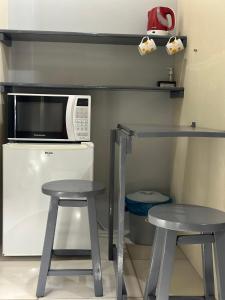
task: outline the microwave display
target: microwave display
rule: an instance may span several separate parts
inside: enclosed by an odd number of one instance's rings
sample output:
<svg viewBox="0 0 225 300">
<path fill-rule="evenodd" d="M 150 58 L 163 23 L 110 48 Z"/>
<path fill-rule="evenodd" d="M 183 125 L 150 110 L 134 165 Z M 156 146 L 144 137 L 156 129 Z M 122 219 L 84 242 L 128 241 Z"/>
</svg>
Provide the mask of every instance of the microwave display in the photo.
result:
<svg viewBox="0 0 225 300">
<path fill-rule="evenodd" d="M 60 95 L 21 94 L 8 94 L 8 140 L 32 140 L 67 141 L 90 141 L 90 96 Z"/>
</svg>

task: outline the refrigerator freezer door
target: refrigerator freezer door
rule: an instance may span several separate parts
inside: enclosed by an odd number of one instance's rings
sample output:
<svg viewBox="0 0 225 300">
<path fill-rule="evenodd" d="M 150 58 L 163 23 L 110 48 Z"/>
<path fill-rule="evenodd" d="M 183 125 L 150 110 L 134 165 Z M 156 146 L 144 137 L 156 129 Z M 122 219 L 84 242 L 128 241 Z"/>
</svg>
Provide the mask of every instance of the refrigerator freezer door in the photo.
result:
<svg viewBox="0 0 225 300">
<path fill-rule="evenodd" d="M 93 165 L 94 145 L 91 143 L 81 143 L 83 144 L 72 145 L 20 144 L 7 144 L 3 146 L 3 254 L 7 256 L 23 256 L 41 255 L 47 219 L 47 215 L 50 201 L 50 197 L 42 194 L 41 189 L 42 184 L 49 181 L 63 179 L 82 179 L 93 180 Z M 87 208 L 64 208 L 60 207 L 57 222 L 56 232 L 54 244 L 54 248 L 59 249 L 90 249 L 89 225 L 88 221 Z"/>
</svg>

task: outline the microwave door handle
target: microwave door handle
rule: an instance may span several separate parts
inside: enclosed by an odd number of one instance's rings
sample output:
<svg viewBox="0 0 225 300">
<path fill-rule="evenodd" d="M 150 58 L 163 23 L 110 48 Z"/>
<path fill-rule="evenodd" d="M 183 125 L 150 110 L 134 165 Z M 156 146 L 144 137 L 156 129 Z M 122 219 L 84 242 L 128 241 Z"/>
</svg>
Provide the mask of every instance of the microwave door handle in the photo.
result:
<svg viewBox="0 0 225 300">
<path fill-rule="evenodd" d="M 73 117 L 75 114 L 75 109 L 77 105 L 77 97 L 75 96 L 69 96 L 68 99 L 66 111 L 66 128 L 67 132 L 68 140 L 75 141 L 76 137 L 75 132 L 75 121 Z"/>
</svg>

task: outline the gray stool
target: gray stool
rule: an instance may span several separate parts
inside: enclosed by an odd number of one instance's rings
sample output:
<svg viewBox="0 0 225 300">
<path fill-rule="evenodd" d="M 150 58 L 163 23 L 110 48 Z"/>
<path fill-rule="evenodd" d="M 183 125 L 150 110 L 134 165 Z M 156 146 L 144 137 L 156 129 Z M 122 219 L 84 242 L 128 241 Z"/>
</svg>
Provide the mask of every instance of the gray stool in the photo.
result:
<svg viewBox="0 0 225 300">
<path fill-rule="evenodd" d="M 54 181 L 46 183 L 42 187 L 42 192 L 47 195 L 51 196 L 51 200 L 50 205 L 44 243 L 37 289 L 36 293 L 37 297 L 44 297 L 47 276 L 62 276 L 85 275 L 93 275 L 95 292 L 95 296 L 99 297 L 103 296 L 102 278 L 100 254 L 98 237 L 97 220 L 96 216 L 95 197 L 98 194 L 102 193 L 104 191 L 104 187 L 99 183 L 91 181 L 79 180 L 62 180 L 58 181 Z M 55 270 L 51 269 L 51 261 L 52 255 L 58 251 L 58 255 L 71 255 L 71 251 L 75 252 L 75 250 L 65 250 L 65 249 L 54 251 L 53 247 L 55 231 L 58 209 L 58 206 L 67 207 L 88 207 L 88 212 L 90 229 L 91 249 L 92 263 L 93 269 L 81 269 L 77 270 L 73 269 L 59 269 Z M 78 255 L 82 255 L 81 250 L 77 250 Z M 83 250 L 87 253 L 88 250 Z"/>
<path fill-rule="evenodd" d="M 214 247 L 215 264 L 217 275 L 217 283 L 219 294 L 219 300 L 225 300 L 225 213 L 218 210 L 205 207 L 189 205 L 176 205 L 170 204 L 168 205 L 157 206 L 149 210 L 148 219 L 150 223 L 156 226 L 156 232 L 154 240 L 152 258 L 149 272 L 146 284 L 144 299 L 150 299 L 156 296 L 156 300 L 166 300 L 169 296 L 170 281 L 172 269 L 176 248 L 176 244 L 202 244 L 203 273 L 204 279 L 204 295 L 205 299 L 210 299 L 215 298 L 214 287 L 213 261 L 212 248 L 212 243 Z M 197 232 L 197 234 L 185 235 L 177 236 L 177 231 L 192 232 Z"/>
</svg>

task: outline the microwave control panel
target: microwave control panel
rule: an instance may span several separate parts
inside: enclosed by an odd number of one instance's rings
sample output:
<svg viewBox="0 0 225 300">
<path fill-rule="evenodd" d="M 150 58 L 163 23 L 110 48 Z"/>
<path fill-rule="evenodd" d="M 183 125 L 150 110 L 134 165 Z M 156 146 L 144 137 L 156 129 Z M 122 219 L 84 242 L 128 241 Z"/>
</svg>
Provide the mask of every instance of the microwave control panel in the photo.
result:
<svg viewBox="0 0 225 300">
<path fill-rule="evenodd" d="M 82 141 L 86 141 L 90 140 L 90 98 L 78 98 L 77 101 L 74 117 L 73 121 L 75 129 L 75 134 L 77 138 L 75 139 Z"/>
</svg>

